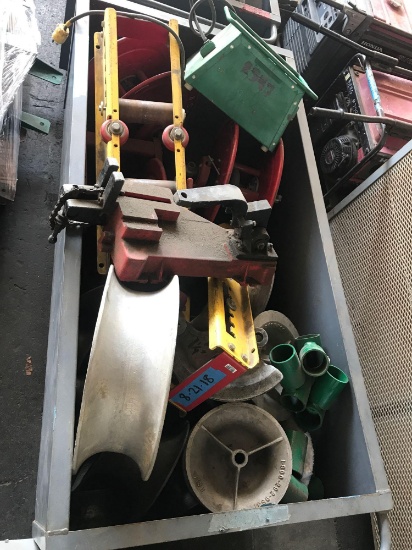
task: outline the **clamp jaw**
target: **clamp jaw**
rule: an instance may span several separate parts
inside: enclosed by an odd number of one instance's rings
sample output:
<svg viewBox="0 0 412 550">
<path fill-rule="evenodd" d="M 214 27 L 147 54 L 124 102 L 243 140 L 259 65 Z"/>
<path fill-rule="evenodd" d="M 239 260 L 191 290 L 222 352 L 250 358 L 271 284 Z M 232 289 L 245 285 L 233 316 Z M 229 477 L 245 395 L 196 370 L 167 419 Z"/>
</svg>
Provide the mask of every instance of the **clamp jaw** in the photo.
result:
<svg viewBox="0 0 412 550">
<path fill-rule="evenodd" d="M 69 224 L 104 225 L 103 235 L 100 241 L 100 248 L 111 254 L 118 278 L 123 281 L 157 282 L 167 280 L 174 275 L 201 277 L 232 278 L 243 284 L 269 284 L 273 279 L 277 258 L 265 229 L 271 210 L 266 200 L 247 204 L 239 188 L 229 185 L 195 189 L 180 190 L 173 195 L 170 190 L 138 180 L 124 179 L 115 159 L 108 158 L 94 186 L 64 185 L 61 197 L 50 215 L 50 222 L 53 232 L 49 238 L 49 242 L 56 242 L 58 233 Z M 195 214 L 191 209 L 220 204 L 232 213 L 231 229 L 225 229 Z"/>
<path fill-rule="evenodd" d="M 119 167 L 117 160 L 113 158 L 107 158 L 94 186 L 82 185 L 63 185 L 59 198 L 49 217 L 49 221 L 52 232 L 48 239 L 49 243 L 56 243 L 58 234 L 68 225 L 78 225 L 85 224 L 97 225 L 105 223 L 116 207 L 116 201 L 120 193 L 124 183 L 124 179 L 122 173 L 117 171 Z"/>
<path fill-rule="evenodd" d="M 271 208 L 268 200 L 261 200 L 249 203 L 247 202 L 239 188 L 230 184 L 211 187 L 195 188 L 176 192 L 174 196 L 174 200 L 177 205 L 193 209 L 206 207 L 221 206 L 231 213 L 232 218 L 230 224 L 234 230 L 233 235 L 237 243 L 238 248 L 246 254 L 259 253 L 265 253 L 271 246 L 269 242 L 269 236 L 265 230 L 271 214 Z"/>
</svg>

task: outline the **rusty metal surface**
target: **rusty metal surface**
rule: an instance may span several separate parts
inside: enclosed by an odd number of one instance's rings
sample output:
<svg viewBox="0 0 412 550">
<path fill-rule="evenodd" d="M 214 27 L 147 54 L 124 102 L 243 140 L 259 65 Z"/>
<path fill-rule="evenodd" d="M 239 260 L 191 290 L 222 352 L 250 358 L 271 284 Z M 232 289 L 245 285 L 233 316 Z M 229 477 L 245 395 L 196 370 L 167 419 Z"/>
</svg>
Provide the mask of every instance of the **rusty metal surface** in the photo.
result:
<svg viewBox="0 0 412 550">
<path fill-rule="evenodd" d="M 173 116 L 172 104 L 163 102 L 144 101 L 138 100 L 119 98 L 120 115 L 122 120 L 127 123 L 152 124 L 158 124 L 166 126 L 170 124 Z"/>
<path fill-rule="evenodd" d="M 142 187 L 141 194 L 135 194 L 140 199 L 124 196 L 118 198 L 118 207 L 110 222 L 104 229 L 114 234 L 112 257 L 118 278 L 123 281 L 159 281 L 166 280 L 175 274 L 187 276 L 200 277 L 233 278 L 240 282 L 247 282 L 253 284 L 272 284 L 277 258 L 276 253 L 271 249 L 264 254 L 246 254 L 241 250 L 239 241 L 235 238 L 233 230 L 227 230 L 208 221 L 185 208 L 178 208 L 172 200 L 172 195 L 169 190 L 147 185 Z"/>
<path fill-rule="evenodd" d="M 412 34 L 412 3 L 408 0 L 370 0 L 371 10 L 374 18 L 395 29 L 398 29 L 406 33 Z"/>
</svg>

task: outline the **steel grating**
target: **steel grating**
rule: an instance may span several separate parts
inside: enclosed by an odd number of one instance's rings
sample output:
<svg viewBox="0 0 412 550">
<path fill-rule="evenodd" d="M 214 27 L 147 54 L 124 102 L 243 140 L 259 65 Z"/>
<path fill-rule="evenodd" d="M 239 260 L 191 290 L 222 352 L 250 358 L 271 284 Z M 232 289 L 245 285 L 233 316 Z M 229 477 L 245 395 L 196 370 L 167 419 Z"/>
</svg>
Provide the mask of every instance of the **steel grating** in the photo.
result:
<svg viewBox="0 0 412 550">
<path fill-rule="evenodd" d="M 412 153 L 411 151 L 332 219 L 330 225 L 337 258 L 374 421 L 394 501 L 394 510 L 389 514 L 394 550 L 410 550 L 412 538 L 412 451 L 412 202 L 411 184 L 412 180 Z"/>
</svg>

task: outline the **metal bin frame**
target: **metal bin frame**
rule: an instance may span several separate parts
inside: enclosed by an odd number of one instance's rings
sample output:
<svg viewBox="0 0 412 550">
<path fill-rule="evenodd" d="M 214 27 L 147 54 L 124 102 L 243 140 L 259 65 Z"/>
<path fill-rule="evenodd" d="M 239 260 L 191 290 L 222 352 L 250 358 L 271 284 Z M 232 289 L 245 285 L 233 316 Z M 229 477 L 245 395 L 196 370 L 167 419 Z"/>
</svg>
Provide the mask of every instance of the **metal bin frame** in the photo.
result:
<svg viewBox="0 0 412 550">
<path fill-rule="evenodd" d="M 215 514 L 208 514 L 78 531 L 69 531 L 69 511 L 73 446 L 77 335 L 79 304 L 74 297 L 79 296 L 82 238 L 81 229 L 70 229 L 59 236 L 55 253 L 44 406 L 33 539 L 15 541 L 15 549 L 34 549 L 36 544 L 43 550 L 85 550 L 91 548 L 105 550 L 187 539 L 251 529 L 391 510 L 392 502 L 367 398 L 333 247 L 303 104 L 284 137 L 290 148 L 286 159 L 284 177 L 288 183 L 271 231 L 276 250 L 280 258 L 273 296 L 273 304 L 293 319 L 299 330 L 308 332 L 319 331 L 335 362 L 350 374 L 351 388 L 343 399 L 340 410 L 331 412 L 325 428 L 326 436 L 337 432 L 333 447 L 319 453 L 318 458 L 331 499 Z M 89 25 L 87 18 L 77 21 L 72 48 L 65 115 L 61 183 L 83 183 L 85 175 L 86 130 L 88 73 Z M 123 0 L 77 0 L 77 14 L 92 9 L 96 4 L 148 14 L 167 21 L 171 16 L 165 11 Z M 276 49 L 293 64 L 292 54 L 286 50 Z M 180 25 L 188 27 L 187 19 L 175 15 Z M 298 268 L 282 271 L 283 266 L 294 265 Z M 288 208 L 292 203 L 294 215 L 290 216 Z M 283 300 L 287 289 L 288 301 Z"/>
</svg>

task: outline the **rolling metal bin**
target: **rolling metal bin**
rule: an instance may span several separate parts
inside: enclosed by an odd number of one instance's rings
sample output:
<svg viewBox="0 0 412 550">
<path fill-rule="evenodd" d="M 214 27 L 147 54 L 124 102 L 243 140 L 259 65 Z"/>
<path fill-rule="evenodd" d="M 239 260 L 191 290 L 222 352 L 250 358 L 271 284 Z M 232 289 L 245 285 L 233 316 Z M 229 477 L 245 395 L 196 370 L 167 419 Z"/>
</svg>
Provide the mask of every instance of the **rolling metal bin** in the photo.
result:
<svg viewBox="0 0 412 550">
<path fill-rule="evenodd" d="M 69 512 L 73 447 L 77 336 L 81 266 L 82 236 L 80 229 L 71 229 L 61 235 L 56 245 L 51 310 L 44 408 L 33 539 L 42 550 L 84 549 L 95 548 L 102 550 L 126 548 L 272 526 L 305 522 L 337 517 L 388 511 L 393 505 L 377 441 L 334 252 L 304 110 L 301 104 L 298 114 L 284 134 L 286 155 L 280 204 L 276 204 L 269 229 L 279 260 L 270 306 L 279 310 L 292 319 L 301 334 L 315 331 L 321 333 L 324 344 L 335 363 L 350 376 L 350 386 L 330 412 L 315 446 L 317 469 L 325 486 L 326 498 L 322 500 L 216 514 L 208 514 L 78 531 L 69 531 Z M 77 22 L 73 43 L 66 104 L 61 183 L 84 183 L 85 168 L 88 68 L 90 39 L 88 18 Z M 77 0 L 77 13 L 107 6 L 150 14 L 167 22 L 169 13 L 123 0 L 111 1 Z M 183 33 L 187 30 L 187 20 L 177 17 Z M 288 60 L 293 65 L 291 53 L 278 49 Z"/>
</svg>

